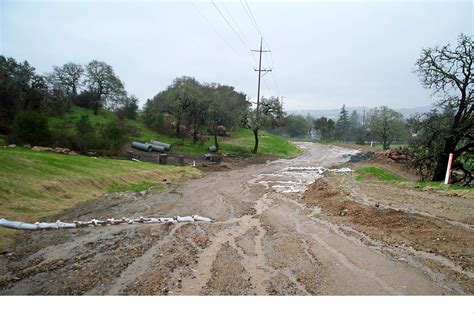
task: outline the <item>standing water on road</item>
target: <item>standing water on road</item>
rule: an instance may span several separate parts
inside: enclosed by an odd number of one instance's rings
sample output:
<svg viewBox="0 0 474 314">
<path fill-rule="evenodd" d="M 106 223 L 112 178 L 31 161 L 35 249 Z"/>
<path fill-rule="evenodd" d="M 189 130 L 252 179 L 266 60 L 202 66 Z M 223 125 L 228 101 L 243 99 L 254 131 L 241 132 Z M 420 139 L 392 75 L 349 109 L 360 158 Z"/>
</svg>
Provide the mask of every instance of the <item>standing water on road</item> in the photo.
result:
<svg viewBox="0 0 474 314">
<path fill-rule="evenodd" d="M 313 151 L 319 147 L 306 142 L 300 142 L 296 144 L 306 152 L 301 156 L 287 160 L 282 159 L 270 162 L 271 165 L 282 165 L 283 167 L 274 169 L 276 171 L 269 173 L 263 173 L 256 175 L 252 182 L 263 185 L 267 188 L 271 188 L 277 192 L 288 193 L 306 192 L 307 187 L 320 177 L 326 171 L 335 171 L 339 172 L 352 171 L 347 168 L 333 169 L 329 169 L 319 166 L 327 160 L 339 159 L 344 163 L 348 161 L 351 155 L 361 152 L 357 150 L 349 150 L 334 146 L 331 147 L 324 156 Z"/>
</svg>

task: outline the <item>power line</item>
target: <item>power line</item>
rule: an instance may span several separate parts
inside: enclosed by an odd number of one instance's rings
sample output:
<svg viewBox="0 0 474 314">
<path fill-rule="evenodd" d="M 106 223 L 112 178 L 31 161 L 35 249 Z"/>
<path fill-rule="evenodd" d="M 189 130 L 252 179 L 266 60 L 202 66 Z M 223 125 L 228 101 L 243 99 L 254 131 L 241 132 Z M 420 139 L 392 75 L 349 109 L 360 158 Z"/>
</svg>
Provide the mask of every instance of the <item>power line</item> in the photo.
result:
<svg viewBox="0 0 474 314">
<path fill-rule="evenodd" d="M 242 35 L 242 37 L 244 40 L 248 48 L 250 49 L 249 41 L 247 39 L 244 33 L 239 26 L 239 25 L 235 20 L 225 4 L 225 2 L 221 2 L 221 4 L 232 22 L 233 22 L 238 33 Z"/>
<path fill-rule="evenodd" d="M 246 14 L 257 33 L 258 34 L 262 37 L 262 32 L 249 5 L 246 0 L 240 0 L 240 2 Z M 278 96 L 281 95 L 276 75 L 272 70 L 272 79 L 273 83 L 275 86 Z M 265 40 L 265 44 L 270 52 L 270 60 L 267 55 L 267 59 L 271 65 L 274 70 L 275 68 L 273 59 L 273 55 L 267 42 Z M 270 90 L 268 87 L 266 89 Z"/>
<path fill-rule="evenodd" d="M 258 72 L 258 83 L 257 100 L 256 117 L 257 125 L 255 129 L 254 128 L 255 138 L 255 145 L 253 151 L 253 153 L 257 153 L 258 145 L 258 132 L 259 126 L 258 126 L 260 119 L 260 112 L 259 108 L 260 102 L 260 86 L 262 74 L 262 72 L 266 73 L 272 71 L 271 69 L 262 69 L 261 66 L 262 56 L 262 52 L 270 52 L 262 49 L 263 42 L 263 38 L 261 38 L 260 45 L 260 49 L 258 50 L 251 50 L 254 51 L 259 52 L 259 59 L 258 70 L 256 69 L 254 70 Z"/>
<path fill-rule="evenodd" d="M 241 5 L 243 9 L 250 21 L 258 36 L 262 36 L 260 32 L 259 31 L 258 27 L 254 22 L 248 10 L 243 1 L 244 0 L 240 0 Z"/>
<path fill-rule="evenodd" d="M 256 20 L 253 14 L 251 9 L 246 0 L 243 0 L 243 3 L 245 3 L 245 7 L 247 8 L 249 15 L 249 17 L 252 21 L 254 25 L 255 26 L 258 33 L 262 38 L 262 32 L 256 21 Z M 241 4 L 242 2 L 242 0 L 241 0 Z"/>
<path fill-rule="evenodd" d="M 216 34 L 237 56 L 241 56 L 240 55 L 235 49 L 215 28 L 212 24 L 205 16 L 199 9 L 195 3 L 192 3 L 198 13 L 209 25 Z"/>
<path fill-rule="evenodd" d="M 281 95 L 280 91 L 276 74 L 273 70 L 272 73 L 272 77 L 274 81 L 278 95 L 279 96 Z M 273 69 L 275 69 L 275 68 L 272 51 L 271 50 L 269 46 L 267 41 L 265 41 L 265 45 L 267 46 L 268 50 L 270 50 L 270 63 Z"/>
<path fill-rule="evenodd" d="M 235 29 L 227 19 L 221 11 L 214 2 L 214 1 L 211 0 L 211 2 L 214 7 L 219 13 L 234 33 L 244 45 L 244 46 L 248 47 L 248 45 L 245 41 Z"/>
</svg>

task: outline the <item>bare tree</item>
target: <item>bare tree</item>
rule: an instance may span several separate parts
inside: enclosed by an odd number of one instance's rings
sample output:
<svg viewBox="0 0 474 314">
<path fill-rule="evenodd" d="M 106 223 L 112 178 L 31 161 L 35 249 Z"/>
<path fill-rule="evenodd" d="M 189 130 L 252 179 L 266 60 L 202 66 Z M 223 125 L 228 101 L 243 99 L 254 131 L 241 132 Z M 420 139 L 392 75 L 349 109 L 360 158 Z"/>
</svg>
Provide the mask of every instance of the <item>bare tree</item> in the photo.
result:
<svg viewBox="0 0 474 314">
<path fill-rule="evenodd" d="M 472 154 L 474 151 L 474 141 L 473 137 L 474 125 L 473 109 L 474 99 L 473 87 L 474 83 L 474 71 L 473 67 L 474 55 L 474 43 L 473 38 L 463 34 L 460 34 L 456 47 L 449 45 L 439 47 L 423 49 L 420 57 L 416 63 L 417 68 L 415 71 L 419 76 L 424 87 L 433 90 L 435 95 L 439 96 L 445 101 L 441 101 L 438 106 L 444 110 L 450 110 L 454 114 L 450 115 L 449 127 L 442 139 L 442 148 L 437 154 L 437 156 L 427 156 L 436 159 L 436 164 L 433 171 L 432 180 L 442 180 L 444 176 L 444 172 L 448 161 L 449 154 L 453 152 L 455 160 L 464 153 Z"/>
<path fill-rule="evenodd" d="M 99 109 L 105 105 L 109 105 L 109 107 L 113 107 L 125 97 L 126 93 L 123 84 L 115 73 L 111 66 L 104 62 L 93 60 L 86 67 L 86 82 L 90 91 L 96 95 L 96 99 L 93 107 L 95 115 L 97 115 Z"/>
<path fill-rule="evenodd" d="M 60 67 L 56 66 L 54 67 L 50 77 L 55 85 L 59 85 L 66 93 L 72 96 L 76 96 L 78 90 L 82 84 L 82 77 L 84 73 L 82 65 L 70 62 Z"/>
</svg>

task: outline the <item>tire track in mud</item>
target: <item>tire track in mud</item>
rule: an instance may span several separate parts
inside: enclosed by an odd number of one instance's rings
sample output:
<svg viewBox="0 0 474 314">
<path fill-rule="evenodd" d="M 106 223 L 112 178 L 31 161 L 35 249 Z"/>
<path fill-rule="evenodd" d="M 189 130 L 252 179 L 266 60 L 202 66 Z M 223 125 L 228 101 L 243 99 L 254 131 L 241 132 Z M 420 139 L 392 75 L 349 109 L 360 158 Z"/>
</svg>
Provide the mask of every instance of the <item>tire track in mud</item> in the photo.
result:
<svg viewBox="0 0 474 314">
<path fill-rule="evenodd" d="M 135 280 L 148 271 L 150 266 L 155 259 L 156 255 L 160 252 L 161 248 L 169 242 L 174 236 L 177 230 L 186 224 L 175 224 L 167 236 L 147 250 L 145 253 L 139 256 L 125 269 L 124 269 L 116 279 L 106 287 L 96 287 L 86 292 L 85 295 L 95 295 L 99 294 L 118 295 L 130 284 L 134 282 Z"/>
<path fill-rule="evenodd" d="M 232 226 L 221 231 L 212 239 L 212 244 L 201 252 L 198 257 L 198 263 L 195 269 L 194 278 L 185 278 L 182 282 L 181 295 L 196 295 L 201 294 L 203 288 L 210 282 L 212 275 L 213 265 L 223 245 L 227 243 L 236 251 L 241 259 L 241 264 L 250 277 L 255 294 L 260 295 L 267 294 L 263 283 L 267 280 L 264 274 L 265 257 L 263 252 L 263 248 L 262 240 L 265 234 L 265 230 L 261 226 L 258 216 L 267 208 L 265 196 L 258 200 L 255 205 L 256 215 L 246 215 L 239 218 L 235 218 L 217 223 L 224 225 L 230 225 Z M 254 247 L 255 255 L 253 256 L 245 253 L 243 249 L 237 245 L 237 238 L 243 236 L 253 228 L 257 229 L 258 234 L 254 239 Z M 220 196 L 221 200 L 226 203 L 225 198 L 229 198 L 229 196 L 224 197 Z M 229 204 L 232 208 L 232 212 L 236 213 L 233 205 Z"/>
<path fill-rule="evenodd" d="M 360 273 L 364 277 L 372 279 L 390 294 L 395 295 L 405 294 L 403 290 L 398 290 L 379 277 L 375 272 L 362 267 L 351 261 L 349 257 L 342 252 L 337 250 L 316 234 L 303 231 L 301 225 L 307 225 L 311 223 L 320 225 L 319 229 L 325 229 L 349 241 L 358 246 L 362 245 L 376 251 L 383 253 L 389 253 L 391 257 L 396 256 L 396 261 L 400 258 L 412 266 L 423 271 L 427 275 L 441 286 L 450 291 L 456 293 L 465 293 L 465 291 L 458 285 L 447 280 L 444 275 L 428 267 L 416 259 L 407 252 L 397 249 L 391 247 L 387 247 L 363 234 L 345 225 L 336 225 L 326 220 L 314 217 L 319 211 L 311 211 L 308 215 L 302 214 L 302 210 L 309 210 L 306 206 L 293 199 L 289 198 L 287 195 L 275 194 L 275 198 L 295 206 L 297 214 L 291 218 L 294 224 L 296 232 L 300 235 L 304 249 L 312 261 L 313 254 L 309 253 L 308 243 L 304 238 L 309 237 L 321 248 L 328 252 L 345 267 L 352 272 Z M 298 216 L 308 220 L 300 222 Z M 358 237 L 350 236 L 355 233 Z M 317 261 L 316 256 L 313 261 Z M 363 237 L 363 241 L 359 238 Z"/>
</svg>

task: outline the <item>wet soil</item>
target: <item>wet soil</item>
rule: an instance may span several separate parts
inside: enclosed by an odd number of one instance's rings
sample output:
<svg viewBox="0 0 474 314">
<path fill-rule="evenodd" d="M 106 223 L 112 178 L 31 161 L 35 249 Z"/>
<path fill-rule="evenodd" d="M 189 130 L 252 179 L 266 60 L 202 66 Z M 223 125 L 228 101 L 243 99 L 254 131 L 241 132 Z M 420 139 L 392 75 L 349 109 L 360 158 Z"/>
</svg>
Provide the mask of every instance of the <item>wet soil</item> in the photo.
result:
<svg viewBox="0 0 474 314">
<path fill-rule="evenodd" d="M 93 227 L 71 230 L 54 230 L 26 233 L 0 257 L 0 294 L 17 295 L 83 295 L 383 295 L 387 294 L 410 295 L 471 294 L 472 231 L 469 217 L 444 215 L 440 219 L 436 213 L 423 216 L 416 212 L 402 211 L 406 216 L 399 216 L 383 210 L 378 214 L 367 214 L 364 190 L 348 179 L 352 176 L 344 173 L 321 173 L 317 169 L 343 165 L 355 151 L 333 146 L 310 143 L 299 143 L 305 152 L 302 156 L 289 160 L 279 160 L 242 167 L 229 164 L 224 171 L 211 171 L 203 177 L 185 182 L 170 183 L 164 191 L 131 192 L 111 193 L 79 205 L 58 219 L 67 220 L 98 218 L 196 214 L 212 218 L 214 223 L 141 224 Z M 434 229 L 447 244 L 432 246 L 416 238 L 416 232 L 425 226 L 430 234 Z M 339 216 L 346 210 L 360 214 Z M 449 196 L 455 207 L 459 197 Z M 394 209 L 405 205 L 391 202 Z M 415 201 L 410 208 L 419 210 Z M 326 189 L 318 190 L 322 181 Z"/>
</svg>

